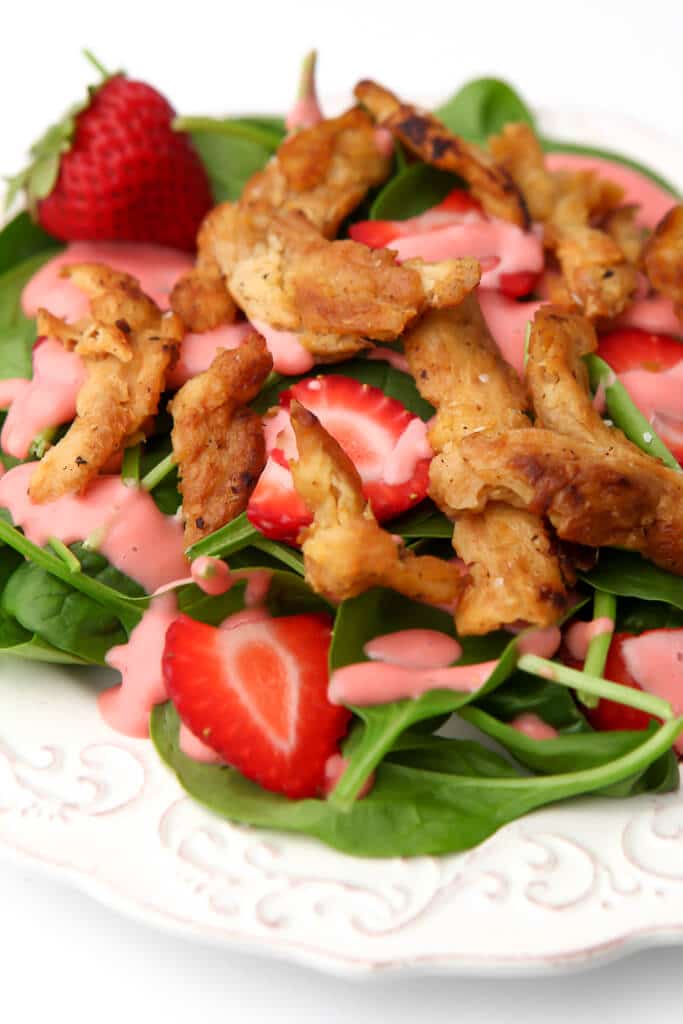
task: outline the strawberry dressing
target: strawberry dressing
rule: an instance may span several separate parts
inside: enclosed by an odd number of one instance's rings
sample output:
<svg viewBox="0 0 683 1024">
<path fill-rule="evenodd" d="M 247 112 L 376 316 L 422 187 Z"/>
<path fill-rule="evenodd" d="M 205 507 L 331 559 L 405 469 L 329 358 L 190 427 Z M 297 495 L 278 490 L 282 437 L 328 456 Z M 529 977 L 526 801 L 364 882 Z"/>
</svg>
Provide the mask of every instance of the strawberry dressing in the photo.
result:
<svg viewBox="0 0 683 1024">
<path fill-rule="evenodd" d="M 426 669 L 447 667 L 457 661 L 462 654 L 461 645 L 452 637 L 437 630 L 423 629 L 410 629 L 376 637 L 367 642 L 364 647 L 364 653 L 372 661 L 378 661 L 388 664 L 400 665 L 406 668 L 419 668 Z"/>
<path fill-rule="evenodd" d="M 504 359 L 522 376 L 524 372 L 524 353 L 527 325 L 532 321 L 535 314 L 544 303 L 533 301 L 525 302 L 517 301 L 493 290 L 480 290 L 478 294 L 481 310 L 487 325 Z"/>
<path fill-rule="evenodd" d="M 94 535 L 102 536 L 98 548 L 116 568 L 137 581 L 149 591 L 153 591 L 170 581 L 186 575 L 187 565 L 184 555 L 183 530 L 179 520 L 163 515 L 149 494 L 141 490 L 125 486 L 119 476 L 101 476 L 91 483 L 84 494 L 67 494 L 54 501 L 40 504 L 33 503 L 28 495 L 28 486 L 36 463 L 27 463 L 12 468 L 0 481 L 0 506 L 8 509 L 16 525 L 21 527 L 30 541 L 43 546 L 54 536 L 67 545 Z"/>
<path fill-rule="evenodd" d="M 645 369 L 628 370 L 619 374 L 618 378 L 627 390 L 634 403 L 659 432 L 665 435 L 677 432 L 683 434 L 683 359 L 678 364 L 662 372 L 652 372 Z M 683 356 L 683 344 L 680 350 Z"/>
<path fill-rule="evenodd" d="M 650 631 L 624 640 L 621 651 L 627 670 L 635 682 L 646 692 L 662 698 L 670 703 L 675 715 L 683 714 L 683 629 L 667 629 Z M 679 737 L 674 746 L 679 754 L 683 754 L 683 737 Z"/>
<path fill-rule="evenodd" d="M 251 319 L 252 326 L 263 336 L 270 353 L 273 358 L 273 367 L 276 372 L 286 375 L 297 375 L 306 373 L 314 366 L 314 360 L 312 354 L 302 345 L 295 332 L 276 330 L 264 321 Z"/>
<path fill-rule="evenodd" d="M 222 325 L 212 330 L 200 334 L 194 333 L 187 334 L 181 343 L 178 360 L 168 375 L 168 388 L 177 389 L 193 377 L 209 368 L 220 349 L 232 350 L 239 347 L 251 331 L 251 326 L 247 321 L 234 324 Z"/>
<path fill-rule="evenodd" d="M 87 263 L 103 263 L 118 271 L 128 273 L 139 280 L 142 290 L 152 298 L 161 309 L 168 309 L 170 292 L 180 275 L 193 268 L 193 257 L 188 253 L 158 245 L 124 242 L 73 242 L 41 268 L 26 285 L 22 297 L 22 307 L 27 317 L 34 317 L 40 307 L 47 309 L 54 315 L 73 322 L 88 314 L 89 305 L 88 297 L 72 282 L 59 275 L 63 267 L 70 264 Z"/>
<path fill-rule="evenodd" d="M 191 571 L 192 581 L 204 592 L 211 596 L 218 596 L 227 592 L 233 584 L 233 577 L 226 562 L 209 556 L 201 556 L 192 562 Z"/>
<path fill-rule="evenodd" d="M 532 740 L 547 740 L 556 738 L 558 734 L 557 730 L 534 713 L 528 712 L 517 716 L 507 724 Z"/>
<path fill-rule="evenodd" d="M 588 622 L 580 621 L 571 625 L 565 635 L 565 643 L 572 658 L 581 662 L 585 661 L 589 647 L 593 639 L 599 636 L 613 633 L 615 626 L 613 619 L 604 615 Z"/>
<path fill-rule="evenodd" d="M 435 659 L 433 637 L 416 642 L 413 630 L 407 630 L 372 639 L 375 650 L 389 649 L 391 661 L 371 661 L 348 665 L 333 672 L 330 681 L 328 696 L 331 703 L 367 706 L 405 699 L 415 699 L 432 690 L 450 690 L 467 693 L 475 692 L 483 686 L 498 664 L 497 660 L 465 665 L 431 667 Z M 533 653 L 543 657 L 551 657 L 559 647 L 561 635 L 557 626 L 524 634 L 519 640 L 519 653 Z M 370 656 L 367 646 L 363 653 Z M 447 641 L 452 639 L 443 633 Z"/>
<path fill-rule="evenodd" d="M 66 351 L 59 341 L 49 338 L 38 340 L 33 350 L 33 378 L 29 381 L 18 379 L 0 382 L 0 407 L 11 404 L 0 437 L 0 443 L 4 451 L 18 459 L 28 458 L 31 443 L 38 434 L 47 428 L 69 422 L 75 417 L 77 395 L 85 379 L 85 370 L 81 359 L 73 353 Z"/>
<path fill-rule="evenodd" d="M 371 361 L 385 361 L 393 368 L 405 373 L 410 373 L 408 361 L 404 354 L 386 346 L 377 346 L 368 351 L 366 358 Z"/>
<path fill-rule="evenodd" d="M 182 753 L 193 760 L 203 763 L 210 764 L 219 764 L 223 763 L 221 756 L 192 733 L 193 732 L 181 721 L 179 735 L 179 747 Z"/>
</svg>

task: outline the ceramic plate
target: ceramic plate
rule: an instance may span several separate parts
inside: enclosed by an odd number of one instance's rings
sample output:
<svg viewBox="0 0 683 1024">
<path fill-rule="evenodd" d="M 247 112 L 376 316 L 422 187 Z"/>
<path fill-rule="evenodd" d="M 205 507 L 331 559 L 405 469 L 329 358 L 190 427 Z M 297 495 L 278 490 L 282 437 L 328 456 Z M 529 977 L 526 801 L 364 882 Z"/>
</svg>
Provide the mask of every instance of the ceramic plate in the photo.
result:
<svg viewBox="0 0 683 1024">
<path fill-rule="evenodd" d="M 98 673 L 9 660 L 0 662 L 0 851 L 43 866 L 115 909 L 192 938 L 299 961 L 320 969 L 360 976 L 391 969 L 471 974 L 541 972 L 585 965 L 658 942 L 683 941 L 683 794 L 623 801 L 580 800 L 535 813 L 505 828 L 468 854 L 439 858 L 364 860 L 341 855 L 314 842 L 226 824 L 188 799 L 147 742 L 131 740 L 111 732 L 98 716 L 94 696 Z M 683 150 L 626 119 L 594 115 L 542 113 L 547 134 L 629 152 L 683 186 Z"/>
</svg>

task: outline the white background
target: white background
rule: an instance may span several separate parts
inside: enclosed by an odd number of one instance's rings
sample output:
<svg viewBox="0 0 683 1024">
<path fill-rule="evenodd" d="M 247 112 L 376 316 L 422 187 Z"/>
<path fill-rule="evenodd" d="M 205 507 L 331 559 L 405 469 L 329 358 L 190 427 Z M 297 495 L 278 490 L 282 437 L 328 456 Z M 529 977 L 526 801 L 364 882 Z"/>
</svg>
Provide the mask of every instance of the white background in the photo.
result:
<svg viewBox="0 0 683 1024">
<path fill-rule="evenodd" d="M 182 113 L 283 109 L 295 86 L 299 57 L 315 45 L 319 48 L 321 93 L 337 96 L 361 76 L 372 76 L 405 93 L 423 97 L 446 95 L 471 76 L 489 73 L 512 80 L 532 104 L 625 113 L 683 141 L 683 56 L 683 5 L 675 0 L 537 2 L 518 0 L 459 3 L 348 0 L 337 3 L 264 0 L 240 3 L 187 0 L 183 3 L 126 0 L 20 4 L 4 10 L 0 87 L 2 122 L 1 174 L 16 170 L 29 143 L 86 87 L 90 72 L 78 51 L 88 45 L 109 68 L 122 67 L 162 89 Z M 591 973 L 535 980 L 383 979 L 364 984 L 343 982 L 298 968 L 191 945 L 120 918 L 31 870 L 0 862 L 0 1014 L 14 1024 L 41 1020 L 110 1021 L 154 1019 L 169 1024 L 188 1020 L 295 1021 L 424 1021 L 590 1022 L 668 1021 L 679 1008 L 683 952 L 674 949 L 648 952 Z"/>
</svg>

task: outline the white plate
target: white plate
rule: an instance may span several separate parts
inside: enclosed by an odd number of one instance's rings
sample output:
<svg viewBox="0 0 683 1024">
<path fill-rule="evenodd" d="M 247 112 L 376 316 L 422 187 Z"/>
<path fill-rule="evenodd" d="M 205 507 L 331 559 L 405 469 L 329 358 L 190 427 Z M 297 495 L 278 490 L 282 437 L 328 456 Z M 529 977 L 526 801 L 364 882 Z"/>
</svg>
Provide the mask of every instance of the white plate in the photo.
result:
<svg viewBox="0 0 683 1024">
<path fill-rule="evenodd" d="M 542 972 L 587 965 L 640 947 L 683 940 L 683 794 L 620 801 L 582 800 L 537 812 L 505 828 L 468 854 L 439 858 L 361 860 L 338 854 L 315 842 L 227 824 L 188 799 L 148 743 L 115 735 L 98 717 L 93 692 L 93 673 L 9 660 L 0 662 L 0 851 L 47 868 L 116 909 L 185 936 L 298 961 L 322 969 L 359 977 L 391 968 L 464 974 Z M 683 185 L 683 153 L 677 145 L 626 119 L 594 115 L 543 113 L 542 127 L 554 136 L 623 150 Z"/>
</svg>

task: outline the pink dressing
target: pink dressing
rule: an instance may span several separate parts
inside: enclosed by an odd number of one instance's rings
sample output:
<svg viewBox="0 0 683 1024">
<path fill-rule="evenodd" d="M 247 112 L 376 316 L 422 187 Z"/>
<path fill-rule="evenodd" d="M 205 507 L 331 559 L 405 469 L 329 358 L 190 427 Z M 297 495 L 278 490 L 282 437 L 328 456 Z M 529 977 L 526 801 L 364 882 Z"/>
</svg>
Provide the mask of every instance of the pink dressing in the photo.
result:
<svg viewBox="0 0 683 1024">
<path fill-rule="evenodd" d="M 662 429 L 662 433 L 683 432 L 683 344 L 681 348 L 682 358 L 679 363 L 666 370 L 654 373 L 644 369 L 630 370 L 617 375 L 636 405 L 657 430 Z"/>
<path fill-rule="evenodd" d="M 204 592 L 211 596 L 218 596 L 227 592 L 234 582 L 228 564 L 220 559 L 208 556 L 200 556 L 192 562 L 191 575 L 192 581 Z"/>
<path fill-rule="evenodd" d="M 187 565 L 184 555 L 183 530 L 179 520 L 163 515 L 149 494 L 141 490 L 124 486 L 119 476 L 102 476 L 93 481 L 84 494 L 67 494 L 55 501 L 38 504 L 32 502 L 28 495 L 28 486 L 36 463 L 27 463 L 12 468 L 0 481 L 0 506 L 9 510 L 16 525 L 21 526 L 29 539 L 40 546 L 45 545 L 51 537 L 56 537 L 67 545 L 101 532 L 100 550 L 116 568 L 136 580 L 150 592 L 187 574 Z"/>
<path fill-rule="evenodd" d="M 187 334 L 181 343 L 178 361 L 168 375 L 168 386 L 172 389 L 178 389 L 188 380 L 209 368 L 220 349 L 232 350 L 240 346 L 251 330 L 251 325 L 245 321 L 240 323 L 224 325 L 200 334 L 194 333 Z"/>
<path fill-rule="evenodd" d="M 460 222 L 425 232 L 392 240 L 387 246 L 396 251 L 401 261 L 418 257 L 431 262 L 450 258 L 469 257 L 478 258 L 482 265 L 481 289 L 495 289 L 499 287 L 501 275 L 522 272 L 541 272 L 544 264 L 543 244 L 540 238 L 535 232 L 526 232 L 509 222 L 493 218 L 488 220 L 475 213 L 467 213 Z"/>
<path fill-rule="evenodd" d="M 625 192 L 624 203 L 629 204 L 639 204 L 639 222 L 649 227 L 654 227 L 657 223 L 676 202 L 675 197 L 646 176 L 626 165 L 600 157 L 582 154 L 564 153 L 551 153 L 546 155 L 546 166 L 552 171 L 562 170 L 573 171 L 593 170 L 624 188 Z"/>
<path fill-rule="evenodd" d="M 68 280 L 59 276 L 64 265 L 88 262 L 99 262 L 132 275 L 138 279 L 143 290 L 163 309 L 168 308 L 170 291 L 180 275 L 193 267 L 193 257 L 188 253 L 156 245 L 126 242 L 74 242 L 67 245 L 66 249 L 44 265 L 30 280 L 23 291 L 22 306 L 26 316 L 34 317 L 41 306 L 55 315 L 73 322 L 87 314 L 89 306 L 87 295 Z"/>
<path fill-rule="evenodd" d="M 128 643 L 113 648 L 107 653 L 106 662 L 121 673 L 123 683 L 99 694 L 98 705 L 102 717 L 115 730 L 126 735 L 143 738 L 149 735 L 149 716 L 153 707 L 167 699 L 162 667 L 162 657 L 167 629 L 178 613 L 174 595 L 168 594 L 154 599 L 131 634 Z"/>
<path fill-rule="evenodd" d="M 33 351 L 33 378 L 29 381 L 0 382 L 0 405 L 4 405 L 3 398 L 10 398 L 11 405 L 0 436 L 0 443 L 4 451 L 20 459 L 27 458 L 32 440 L 44 429 L 68 422 L 76 415 L 76 398 L 85 378 L 85 371 L 81 359 L 76 355 L 65 350 L 59 342 L 50 338 L 37 341 Z"/>
<path fill-rule="evenodd" d="M 273 358 L 273 367 L 276 372 L 286 375 L 299 375 L 307 372 L 314 366 L 314 360 L 311 354 L 300 342 L 295 332 L 277 330 L 265 322 L 258 320 L 251 320 L 252 326 L 262 335 Z"/>
<path fill-rule="evenodd" d="M 508 725 L 533 740 L 547 740 L 556 738 L 558 734 L 557 730 L 534 713 L 527 712 L 519 715 L 509 722 Z"/>
<path fill-rule="evenodd" d="M 223 763 L 221 756 L 215 751 L 192 733 L 185 723 L 181 722 L 179 734 L 179 748 L 184 755 L 196 761 L 209 764 L 219 764 Z"/>
<path fill-rule="evenodd" d="M 393 368 L 405 373 L 410 373 L 408 361 L 404 354 L 386 346 L 376 346 L 367 352 L 366 359 L 373 361 L 385 361 Z"/>
<path fill-rule="evenodd" d="M 400 436 L 384 462 L 383 478 L 387 484 L 392 485 L 402 484 L 411 479 L 414 474 L 417 463 L 423 459 L 432 458 L 434 454 L 427 437 L 428 425 L 420 419 L 414 417 Z"/>
<path fill-rule="evenodd" d="M 591 642 L 595 637 L 613 633 L 615 625 L 613 619 L 603 615 L 589 622 L 576 622 L 570 626 L 565 635 L 565 642 L 570 655 L 578 661 L 584 662 Z"/>
<path fill-rule="evenodd" d="M 446 667 L 457 661 L 463 652 L 459 643 L 447 634 L 435 630 L 425 629 L 409 629 L 373 638 L 364 645 L 364 654 L 372 660 L 402 666 L 408 668 L 441 668 Z"/>
<path fill-rule="evenodd" d="M 674 310 L 673 302 L 664 296 L 656 295 L 649 297 L 638 299 L 614 322 L 614 328 L 627 327 L 637 328 L 654 333 L 668 334 L 676 336 L 680 335 L 683 331 L 681 323 Z"/>
<path fill-rule="evenodd" d="M 634 680 L 644 691 L 670 702 L 675 715 L 683 714 L 683 629 L 667 629 L 650 631 L 623 641 L 621 652 L 627 669 Z M 683 753 L 683 737 L 679 737 L 675 744 L 675 748 L 679 753 Z"/>
<path fill-rule="evenodd" d="M 524 349 L 527 326 L 543 303 L 539 302 L 520 302 L 493 290 L 479 290 L 479 299 L 481 310 L 488 327 L 496 342 L 505 360 L 522 376 L 524 371 Z"/>
</svg>

